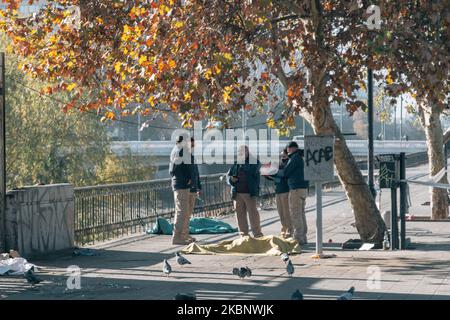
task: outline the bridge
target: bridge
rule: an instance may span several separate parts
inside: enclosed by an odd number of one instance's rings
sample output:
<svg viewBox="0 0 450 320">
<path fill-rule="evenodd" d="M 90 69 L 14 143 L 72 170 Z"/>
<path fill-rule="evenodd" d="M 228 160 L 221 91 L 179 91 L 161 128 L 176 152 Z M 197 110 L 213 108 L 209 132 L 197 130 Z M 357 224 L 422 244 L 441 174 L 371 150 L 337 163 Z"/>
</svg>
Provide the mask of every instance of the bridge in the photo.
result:
<svg viewBox="0 0 450 320">
<path fill-rule="evenodd" d="M 112 152 L 118 155 L 125 155 L 128 151 L 133 155 L 142 156 L 165 157 L 169 157 L 171 151 L 175 143 L 171 141 L 116 141 L 112 143 L 111 148 Z M 374 141 L 375 154 L 392 153 L 400 153 L 398 152 L 413 153 L 421 152 L 427 150 L 426 141 L 402 141 L 394 140 L 378 141 Z M 354 156 L 363 156 L 367 155 L 368 140 L 347 140 L 347 144 Z M 248 147 L 262 149 L 270 146 L 271 141 L 251 141 Z M 210 141 L 202 143 L 204 149 L 214 144 L 216 147 L 222 145 L 224 151 L 228 144 L 223 141 Z M 288 140 L 279 140 L 279 148 L 281 152 Z M 304 145 L 304 141 L 301 139 L 296 140 L 302 149 Z"/>
<path fill-rule="evenodd" d="M 167 141 L 114 141 L 111 146 L 111 151 L 118 156 L 132 155 L 137 156 L 148 156 L 152 157 L 152 161 L 158 169 L 156 174 L 156 178 L 165 178 L 169 176 L 167 172 L 170 153 L 175 143 L 167 139 Z M 374 143 L 374 151 L 375 155 L 380 154 L 405 152 L 409 154 L 427 151 L 426 141 L 402 141 L 392 140 L 380 141 L 376 140 Z M 368 151 L 368 140 L 347 140 L 347 145 L 357 160 L 362 160 L 366 159 Z M 225 141 L 203 141 L 201 147 L 205 150 L 211 150 L 211 148 L 222 149 L 224 155 L 227 148 L 230 144 Z M 250 150 L 262 150 L 270 154 L 271 148 L 270 141 L 263 140 L 261 141 L 249 141 Z M 215 165 L 214 166 L 200 165 L 200 170 L 202 174 L 212 174 L 226 171 L 227 165 Z M 278 149 L 277 154 L 284 148 L 289 140 L 280 140 L 278 146 L 273 148 Z M 304 139 L 295 136 L 294 139 L 299 144 L 300 148 L 304 148 Z M 240 144 L 237 141 L 236 145 Z"/>
</svg>

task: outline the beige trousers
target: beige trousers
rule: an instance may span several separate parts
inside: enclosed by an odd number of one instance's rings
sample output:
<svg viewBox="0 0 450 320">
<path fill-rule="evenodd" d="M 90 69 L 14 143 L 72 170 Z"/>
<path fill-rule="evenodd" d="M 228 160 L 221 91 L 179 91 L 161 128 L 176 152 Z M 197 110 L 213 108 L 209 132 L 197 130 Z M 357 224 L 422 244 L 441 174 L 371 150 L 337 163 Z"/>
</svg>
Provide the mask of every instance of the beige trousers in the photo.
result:
<svg viewBox="0 0 450 320">
<path fill-rule="evenodd" d="M 173 232 L 173 240 L 187 240 L 186 227 L 187 225 L 187 234 L 189 230 L 188 230 L 190 215 L 190 189 L 181 189 L 174 191 L 175 215 L 174 225 Z"/>
<path fill-rule="evenodd" d="M 234 202 L 234 207 L 236 212 L 236 216 L 240 234 L 243 235 L 249 235 L 249 227 L 247 217 L 248 212 L 248 216 L 254 237 L 259 237 L 263 236 L 261 229 L 259 213 L 257 209 L 256 197 L 250 197 L 250 194 L 244 193 L 237 193 Z"/>
<path fill-rule="evenodd" d="M 294 238 L 300 243 L 298 244 L 303 244 L 307 242 L 307 225 L 305 213 L 305 208 L 307 193 L 307 189 L 295 189 L 289 191 L 289 207 L 293 229 L 294 229 Z"/>
<path fill-rule="evenodd" d="M 289 192 L 285 192 L 287 193 L 276 194 L 276 202 L 278 213 L 280 217 L 281 226 L 281 236 L 287 238 L 292 236 L 294 232 L 293 231 L 293 226 L 291 220 L 290 212 L 289 207 Z"/>
<path fill-rule="evenodd" d="M 183 233 L 184 239 L 189 238 L 189 226 L 190 218 L 192 217 L 195 206 L 196 199 L 197 197 L 197 193 L 195 192 L 189 192 L 188 199 L 188 204 L 189 206 L 188 211 L 188 215 L 187 219 L 184 220 Z"/>
</svg>

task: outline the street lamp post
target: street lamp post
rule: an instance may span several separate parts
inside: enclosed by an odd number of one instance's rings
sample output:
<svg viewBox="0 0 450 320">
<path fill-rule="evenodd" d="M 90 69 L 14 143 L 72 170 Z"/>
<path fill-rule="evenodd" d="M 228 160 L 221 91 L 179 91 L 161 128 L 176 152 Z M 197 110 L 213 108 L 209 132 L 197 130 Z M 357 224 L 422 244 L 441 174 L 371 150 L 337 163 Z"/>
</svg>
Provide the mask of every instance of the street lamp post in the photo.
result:
<svg viewBox="0 0 450 320">
<path fill-rule="evenodd" d="M 371 69 L 369 67 L 368 72 L 368 184 L 371 192 L 375 200 L 376 194 L 374 183 L 374 152 L 373 129 L 373 74 Z"/>
</svg>

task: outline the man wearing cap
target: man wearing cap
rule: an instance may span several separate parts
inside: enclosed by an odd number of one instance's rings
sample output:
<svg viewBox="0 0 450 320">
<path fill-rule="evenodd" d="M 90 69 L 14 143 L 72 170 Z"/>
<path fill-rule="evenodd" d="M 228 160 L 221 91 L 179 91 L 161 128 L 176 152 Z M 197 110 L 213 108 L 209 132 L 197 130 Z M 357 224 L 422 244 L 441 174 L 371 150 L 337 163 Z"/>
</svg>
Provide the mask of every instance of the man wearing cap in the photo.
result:
<svg viewBox="0 0 450 320">
<path fill-rule="evenodd" d="M 287 182 L 289 187 L 289 208 L 291 217 L 291 221 L 294 229 L 294 238 L 302 245 L 307 243 L 307 224 L 305 214 L 305 206 L 308 193 L 309 182 L 304 179 L 304 162 L 302 152 L 295 141 L 291 141 L 287 147 L 288 155 L 289 159 L 286 164 L 283 171 L 283 176 L 287 178 Z"/>
<path fill-rule="evenodd" d="M 190 243 L 195 239 L 189 239 L 188 230 L 190 214 L 190 203 L 189 199 L 192 182 L 192 175 L 191 158 L 188 141 L 188 138 L 184 136 L 179 136 L 171 153 L 169 168 L 169 172 L 172 178 L 172 189 L 174 193 L 175 217 L 173 231 L 172 244 L 177 245 L 185 245 Z"/>
</svg>

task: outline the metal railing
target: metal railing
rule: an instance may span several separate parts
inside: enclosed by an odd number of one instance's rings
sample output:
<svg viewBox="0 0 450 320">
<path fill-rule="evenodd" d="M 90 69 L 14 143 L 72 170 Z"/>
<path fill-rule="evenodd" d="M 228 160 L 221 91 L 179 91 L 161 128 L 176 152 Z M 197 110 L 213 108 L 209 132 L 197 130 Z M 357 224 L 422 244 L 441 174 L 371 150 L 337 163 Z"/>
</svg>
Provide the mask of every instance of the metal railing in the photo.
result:
<svg viewBox="0 0 450 320">
<path fill-rule="evenodd" d="M 130 183 L 115 184 L 75 188 L 75 242 L 82 245 L 116 238 L 132 234 L 145 232 L 146 228 L 152 227 L 158 217 L 162 217 L 170 219 L 174 216 L 174 203 L 173 194 L 169 178 L 149 181 Z M 201 176 L 202 186 L 201 198 L 197 199 L 194 216 L 216 217 L 232 211 L 232 202 L 229 187 L 226 183 L 225 174 L 216 174 L 212 175 Z M 261 178 L 259 202 L 261 208 L 268 204 L 273 204 L 274 186 L 272 181 Z M 423 152 L 407 155 L 407 167 L 415 166 L 420 164 L 427 163 L 427 155 Z M 335 181 L 330 181 L 328 185 L 333 186 L 339 183 L 336 176 Z M 358 166 L 364 170 L 365 161 L 359 161 Z"/>
<path fill-rule="evenodd" d="M 154 224 L 157 218 L 162 217 L 170 219 L 174 216 L 174 203 L 173 194 L 170 183 L 170 178 L 143 182 L 115 184 L 75 188 L 75 242 L 82 245 L 143 232 Z M 230 189 L 223 174 L 201 176 L 202 186 L 201 198 L 197 199 L 194 216 L 216 217 L 232 210 L 232 203 Z M 274 193 L 274 184 L 261 178 L 261 186 L 260 201 L 270 201 Z"/>
</svg>

